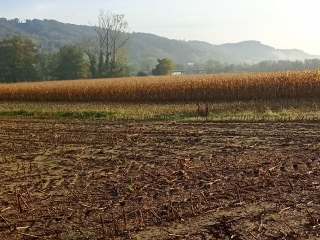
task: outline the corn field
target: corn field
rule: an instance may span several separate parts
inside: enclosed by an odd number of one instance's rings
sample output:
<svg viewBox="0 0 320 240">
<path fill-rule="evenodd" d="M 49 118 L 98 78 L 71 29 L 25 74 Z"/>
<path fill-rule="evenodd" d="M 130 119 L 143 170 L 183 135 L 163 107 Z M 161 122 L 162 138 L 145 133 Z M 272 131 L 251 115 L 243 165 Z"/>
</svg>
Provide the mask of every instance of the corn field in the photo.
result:
<svg viewBox="0 0 320 240">
<path fill-rule="evenodd" d="M 315 99 L 320 98 L 320 70 L 314 70 L 310 71 L 293 71 L 270 73 L 244 73 L 232 74 L 198 75 L 168 76 L 158 77 L 132 77 L 117 79 L 80 80 L 22 83 L 0 84 L 0 101 L 30 101 L 45 102 L 49 101 L 72 102 L 142 102 L 146 103 L 175 102 L 204 102 L 235 101 L 269 100 L 292 99 Z"/>
</svg>

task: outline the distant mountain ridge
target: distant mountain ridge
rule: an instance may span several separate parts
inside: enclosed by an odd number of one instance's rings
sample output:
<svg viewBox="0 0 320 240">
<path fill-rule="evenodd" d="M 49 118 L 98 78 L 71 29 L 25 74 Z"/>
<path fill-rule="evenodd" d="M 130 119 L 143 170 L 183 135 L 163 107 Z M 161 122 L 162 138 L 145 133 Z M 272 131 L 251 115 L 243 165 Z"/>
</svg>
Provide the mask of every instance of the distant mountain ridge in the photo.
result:
<svg viewBox="0 0 320 240">
<path fill-rule="evenodd" d="M 320 56 L 309 54 L 297 49 L 276 49 L 270 46 L 265 45 L 258 41 L 245 41 L 237 43 L 228 43 L 219 45 L 215 45 L 202 41 L 190 41 L 174 40 L 148 33 L 133 32 L 132 37 L 127 43 L 129 51 L 129 63 L 139 63 L 148 59 L 170 58 L 177 64 L 186 62 L 201 63 L 211 60 L 236 64 L 245 62 L 250 64 L 260 62 L 266 60 L 272 60 L 276 61 L 281 60 L 303 60 L 307 59 L 320 58 Z M 31 38 L 35 43 L 40 51 L 55 51 L 65 44 L 72 43 L 84 37 L 88 37 L 95 38 L 96 36 L 92 27 L 80 25 L 62 23 L 54 20 L 39 20 L 35 19 L 22 22 L 18 19 L 8 20 L 4 18 L 0 18 L 0 39 L 6 38 L 10 38 L 14 35 L 20 35 L 24 37 Z"/>
<path fill-rule="evenodd" d="M 194 41 L 189 41 L 189 43 L 192 47 L 204 50 L 209 52 L 212 51 L 220 51 L 227 55 L 232 56 L 234 60 L 238 61 L 241 59 L 250 59 L 250 62 L 260 62 L 266 60 L 276 60 L 274 61 L 283 60 L 290 60 L 292 61 L 297 60 L 301 60 L 315 58 L 319 58 L 320 56 L 316 55 L 312 55 L 304 52 L 304 51 L 296 49 L 276 49 L 267 45 L 265 45 L 258 41 L 250 40 L 252 41 L 244 41 L 237 43 L 229 43 L 218 45 L 213 45 L 206 42 Z"/>
</svg>

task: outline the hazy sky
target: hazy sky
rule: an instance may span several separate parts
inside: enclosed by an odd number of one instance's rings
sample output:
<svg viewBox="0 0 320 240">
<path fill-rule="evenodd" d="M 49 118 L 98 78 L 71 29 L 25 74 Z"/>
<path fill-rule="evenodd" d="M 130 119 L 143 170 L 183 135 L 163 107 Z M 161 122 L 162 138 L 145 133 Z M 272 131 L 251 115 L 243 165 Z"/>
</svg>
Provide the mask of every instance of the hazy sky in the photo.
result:
<svg viewBox="0 0 320 240">
<path fill-rule="evenodd" d="M 206 41 L 214 44 L 231 43 L 249 40 L 258 40 L 264 44 L 283 49 L 297 48 L 306 51 L 307 53 L 320 55 L 320 32 L 319 28 L 320 20 L 320 0 L 201 0 L 0 0 L 0 17 L 24 19 L 54 19 L 61 22 L 86 25 L 95 24 L 100 9 L 109 10 L 118 14 L 125 14 L 125 19 L 129 22 L 130 31 L 151 33 L 172 39 L 199 40 Z"/>
</svg>

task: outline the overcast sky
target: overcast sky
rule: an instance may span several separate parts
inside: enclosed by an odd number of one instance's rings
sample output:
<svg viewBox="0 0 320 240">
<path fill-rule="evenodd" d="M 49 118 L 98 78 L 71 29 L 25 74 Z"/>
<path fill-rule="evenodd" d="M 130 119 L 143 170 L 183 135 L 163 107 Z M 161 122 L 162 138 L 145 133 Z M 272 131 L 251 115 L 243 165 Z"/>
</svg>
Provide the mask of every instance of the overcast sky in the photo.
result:
<svg viewBox="0 0 320 240">
<path fill-rule="evenodd" d="M 311 54 L 320 54 L 320 32 L 319 28 L 320 20 L 320 0 L 192 0 L 0 0 L 0 16 L 9 19 L 18 18 L 22 20 L 27 19 L 53 19 L 61 22 L 86 25 L 97 23 L 97 17 L 100 9 L 109 10 L 117 14 L 125 14 L 125 19 L 129 22 L 130 31 L 151 33 L 172 39 L 199 40 L 214 44 L 233 43 L 248 40 L 256 40 L 276 48 L 285 49 L 297 48 Z"/>
</svg>

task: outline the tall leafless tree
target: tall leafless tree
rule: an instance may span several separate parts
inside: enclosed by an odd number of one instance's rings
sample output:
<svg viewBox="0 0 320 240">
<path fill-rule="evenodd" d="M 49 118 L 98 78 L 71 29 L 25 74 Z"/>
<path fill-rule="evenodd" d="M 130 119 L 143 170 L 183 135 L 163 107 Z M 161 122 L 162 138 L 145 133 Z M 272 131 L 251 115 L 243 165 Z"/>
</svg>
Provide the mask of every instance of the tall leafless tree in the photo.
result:
<svg viewBox="0 0 320 240">
<path fill-rule="evenodd" d="M 98 36 L 100 49 L 99 56 L 99 63 L 98 70 L 100 75 L 103 75 L 103 69 L 105 69 L 106 73 L 112 75 L 116 64 L 118 50 L 120 50 L 130 38 L 131 36 L 129 32 L 128 24 L 125 20 L 123 14 L 120 15 L 112 13 L 111 11 L 100 10 L 98 18 L 98 25 L 94 25 L 94 29 Z M 103 62 L 105 58 L 105 62 Z"/>
</svg>

